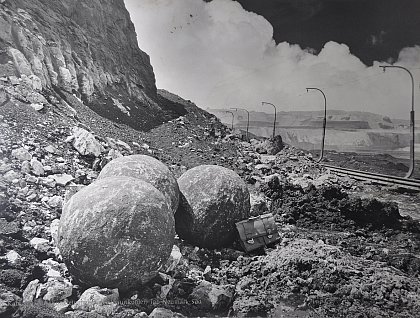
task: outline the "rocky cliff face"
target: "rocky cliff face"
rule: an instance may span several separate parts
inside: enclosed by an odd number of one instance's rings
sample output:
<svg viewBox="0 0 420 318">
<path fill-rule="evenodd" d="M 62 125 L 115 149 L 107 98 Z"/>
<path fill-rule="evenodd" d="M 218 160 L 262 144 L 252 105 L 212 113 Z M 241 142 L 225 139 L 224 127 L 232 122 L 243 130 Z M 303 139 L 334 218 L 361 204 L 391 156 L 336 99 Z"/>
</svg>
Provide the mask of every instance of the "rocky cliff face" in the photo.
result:
<svg viewBox="0 0 420 318">
<path fill-rule="evenodd" d="M 8 94 L 24 102 L 42 104 L 46 104 L 51 101 L 48 97 L 53 92 L 65 100 L 70 93 L 80 98 L 90 107 L 101 115 L 119 122 L 124 122 L 135 128 L 147 129 L 166 119 L 173 117 L 173 111 L 165 110 L 165 104 L 157 95 L 154 75 L 148 56 L 138 48 L 135 31 L 128 12 L 125 8 L 123 0 L 12 0 L 0 0 L 0 84 L 6 87 Z"/>
</svg>

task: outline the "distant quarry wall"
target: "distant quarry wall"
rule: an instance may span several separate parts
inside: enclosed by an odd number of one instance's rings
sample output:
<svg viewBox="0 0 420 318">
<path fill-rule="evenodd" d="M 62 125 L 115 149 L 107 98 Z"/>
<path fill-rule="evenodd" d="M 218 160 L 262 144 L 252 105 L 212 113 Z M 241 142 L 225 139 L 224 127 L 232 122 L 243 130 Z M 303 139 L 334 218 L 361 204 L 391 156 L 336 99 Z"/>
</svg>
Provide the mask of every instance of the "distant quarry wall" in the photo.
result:
<svg viewBox="0 0 420 318">
<path fill-rule="evenodd" d="M 407 147 L 409 146 L 410 136 L 409 131 L 405 132 L 401 130 L 396 131 L 386 130 L 365 130 L 347 131 L 327 129 L 326 134 L 325 143 L 327 149 L 340 151 L 347 150 L 362 149 L 375 151 L 386 150 L 394 150 Z M 306 150 L 320 149 L 322 137 L 322 128 L 315 129 L 289 128 L 285 129 L 279 128 L 275 132 L 281 135 L 284 142 Z M 272 135 L 272 127 L 254 127 L 250 126 L 249 131 L 254 134 L 260 136 L 268 137 Z M 420 132 L 416 132 L 416 140 L 420 142 Z"/>
</svg>

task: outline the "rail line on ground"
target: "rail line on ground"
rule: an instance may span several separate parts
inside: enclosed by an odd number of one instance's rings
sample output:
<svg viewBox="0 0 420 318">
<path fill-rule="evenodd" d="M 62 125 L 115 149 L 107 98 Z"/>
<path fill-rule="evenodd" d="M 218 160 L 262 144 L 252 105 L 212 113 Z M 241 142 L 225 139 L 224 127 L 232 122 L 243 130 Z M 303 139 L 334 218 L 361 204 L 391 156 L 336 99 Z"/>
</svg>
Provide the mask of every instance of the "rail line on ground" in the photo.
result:
<svg viewBox="0 0 420 318">
<path fill-rule="evenodd" d="M 412 190 L 420 191 L 420 179 L 409 179 L 401 177 L 394 176 L 376 173 L 368 172 L 340 167 L 330 165 L 326 164 L 320 164 L 325 168 L 338 175 L 344 176 L 348 176 L 357 180 L 367 181 L 371 181 L 373 183 L 384 185 L 395 185 L 404 188 Z"/>
</svg>

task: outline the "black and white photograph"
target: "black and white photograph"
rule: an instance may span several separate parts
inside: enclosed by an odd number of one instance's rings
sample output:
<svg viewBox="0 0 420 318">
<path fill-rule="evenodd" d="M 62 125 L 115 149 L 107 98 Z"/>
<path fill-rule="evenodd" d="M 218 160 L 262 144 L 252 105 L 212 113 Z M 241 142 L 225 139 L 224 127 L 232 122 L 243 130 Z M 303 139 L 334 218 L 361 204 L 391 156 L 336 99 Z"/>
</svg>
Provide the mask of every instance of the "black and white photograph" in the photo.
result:
<svg viewBox="0 0 420 318">
<path fill-rule="evenodd" d="M 0 0 L 0 318 L 178 318 L 201 317 L 335 318 L 420 318 L 420 0 Z"/>
</svg>

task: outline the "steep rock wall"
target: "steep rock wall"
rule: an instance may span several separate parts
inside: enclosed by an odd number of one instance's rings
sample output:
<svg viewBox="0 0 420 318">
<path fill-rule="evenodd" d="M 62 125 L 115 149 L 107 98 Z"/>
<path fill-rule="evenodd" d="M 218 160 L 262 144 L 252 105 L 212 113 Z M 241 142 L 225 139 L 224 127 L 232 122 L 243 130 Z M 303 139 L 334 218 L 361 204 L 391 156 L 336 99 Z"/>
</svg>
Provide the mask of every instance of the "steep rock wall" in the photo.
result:
<svg viewBox="0 0 420 318">
<path fill-rule="evenodd" d="M 170 119 L 174 114 L 168 113 L 157 94 L 154 74 L 148 55 L 139 49 L 133 24 L 122 0 L 0 0 L 0 84 L 12 84 L 9 93 L 29 103 L 46 103 L 46 91 L 53 91 L 63 98 L 70 93 L 80 98 L 90 107 L 101 115 L 116 121 L 126 123 L 135 128 L 144 129 L 166 119 Z"/>
</svg>

